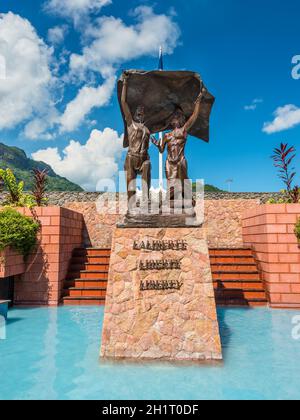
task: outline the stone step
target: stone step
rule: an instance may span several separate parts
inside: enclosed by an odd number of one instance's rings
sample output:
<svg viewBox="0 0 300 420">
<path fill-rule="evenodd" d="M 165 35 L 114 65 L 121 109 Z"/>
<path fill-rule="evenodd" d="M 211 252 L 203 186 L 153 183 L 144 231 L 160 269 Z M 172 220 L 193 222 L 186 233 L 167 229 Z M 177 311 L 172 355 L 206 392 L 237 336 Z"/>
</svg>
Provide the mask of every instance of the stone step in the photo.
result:
<svg viewBox="0 0 300 420">
<path fill-rule="evenodd" d="M 74 264 L 74 265 L 79 264 L 98 264 L 96 263 L 103 264 L 109 264 L 110 258 L 111 257 L 103 256 L 91 256 L 83 255 L 85 256 L 73 257 L 71 261 L 71 265 Z"/>
<path fill-rule="evenodd" d="M 211 256 L 220 256 L 218 255 L 227 256 L 253 256 L 252 251 L 250 248 L 237 248 L 231 249 L 225 248 L 221 248 L 215 249 L 217 248 L 211 248 L 209 251 Z"/>
<path fill-rule="evenodd" d="M 74 250 L 69 269 L 64 286 L 64 296 L 63 301 L 65 305 L 104 305 L 107 285 L 111 249 L 87 248 L 79 248 Z"/>
<path fill-rule="evenodd" d="M 108 278 L 108 270 L 99 270 L 95 271 L 81 271 L 80 274 L 79 278 L 82 279 L 92 279 L 103 280 L 107 280 Z"/>
<path fill-rule="evenodd" d="M 219 256 L 212 256 L 211 255 L 210 260 L 212 264 L 230 264 L 228 263 L 237 265 L 242 264 L 251 264 L 255 263 L 253 256 L 247 256 L 239 255 L 241 256 L 236 255 L 232 256 L 228 255 L 221 255 Z"/>
<path fill-rule="evenodd" d="M 255 263 L 247 264 L 249 263 L 242 263 L 238 264 L 232 263 L 226 263 L 218 264 L 212 263 L 211 265 L 212 271 L 213 273 L 224 272 L 248 273 L 258 273 L 257 266 Z"/>
<path fill-rule="evenodd" d="M 79 263 L 74 264 L 74 262 L 71 266 L 72 271 L 71 272 L 91 271 L 98 271 L 96 270 L 104 271 L 108 271 L 109 269 L 109 264 L 105 263 L 85 263 L 77 264 Z"/>
<path fill-rule="evenodd" d="M 91 248 L 76 248 L 73 253 L 73 257 L 80 257 L 84 256 L 91 257 L 110 257 L 111 251 L 111 249 L 107 249 Z"/>
<path fill-rule="evenodd" d="M 210 254 L 217 305 L 222 306 L 267 306 L 267 301 L 266 294 L 251 249 L 245 248 L 239 249 L 216 249 L 210 250 Z M 104 305 L 108 278 L 108 274 L 110 255 L 110 250 L 106 249 L 76 249 L 72 259 L 70 270 L 65 285 L 65 293 L 64 304 L 69 305 Z"/>
<path fill-rule="evenodd" d="M 264 307 L 268 304 L 267 300 L 256 299 L 249 301 L 242 299 L 219 299 L 217 302 L 217 306 L 222 307 L 249 307 Z"/>
<path fill-rule="evenodd" d="M 251 281 L 244 281 L 228 280 L 223 281 L 219 280 L 221 281 L 214 281 L 214 288 L 222 290 L 223 289 L 234 289 L 251 290 L 255 289 L 256 290 L 263 290 L 264 292 L 264 288 L 262 282 L 257 280 Z"/>
<path fill-rule="evenodd" d="M 91 288 L 86 288 L 88 287 L 80 288 L 76 287 L 73 287 L 69 288 L 69 296 L 72 297 L 78 297 L 76 298 L 83 297 L 96 297 L 100 299 L 106 297 L 106 288 L 95 288 L 97 287 Z"/>
<path fill-rule="evenodd" d="M 247 290 L 225 289 L 218 289 L 216 290 L 215 291 L 215 295 L 218 302 L 218 300 L 237 299 L 241 300 L 243 299 L 249 301 L 255 300 L 257 299 L 266 301 L 266 294 L 264 290 L 259 291 L 254 289 L 255 290 Z"/>
<path fill-rule="evenodd" d="M 81 298 L 73 297 L 65 297 L 63 300 L 64 305 L 69 306 L 96 306 L 105 305 L 105 298 L 101 298 L 90 296 L 88 297 L 79 297 Z"/>
<path fill-rule="evenodd" d="M 66 281 L 65 284 L 65 288 L 68 289 L 71 287 L 80 288 L 107 288 L 108 280 L 87 279 L 86 279 L 73 279 L 75 280 Z"/>
<path fill-rule="evenodd" d="M 212 273 L 213 279 L 215 281 L 233 280 L 238 281 L 238 280 L 243 281 L 252 280 L 261 281 L 260 276 L 258 272 L 254 273 L 252 272 L 248 273 L 242 272 L 238 272 L 232 271 L 234 272 L 229 272 L 225 271 L 227 272 L 218 272 Z"/>
<path fill-rule="evenodd" d="M 81 271 L 73 271 L 75 272 L 70 271 L 67 276 L 66 280 L 74 280 L 75 278 L 82 279 L 90 279 L 103 280 L 107 280 L 108 278 L 108 270 L 96 270 L 90 271 L 83 270 Z"/>
</svg>

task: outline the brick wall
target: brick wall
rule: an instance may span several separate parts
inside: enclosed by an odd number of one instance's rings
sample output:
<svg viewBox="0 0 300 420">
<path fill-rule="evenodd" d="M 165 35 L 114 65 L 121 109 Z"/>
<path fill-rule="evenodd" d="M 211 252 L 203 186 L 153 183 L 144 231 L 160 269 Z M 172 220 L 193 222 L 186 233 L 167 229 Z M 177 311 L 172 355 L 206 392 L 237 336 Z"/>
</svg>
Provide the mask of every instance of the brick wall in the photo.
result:
<svg viewBox="0 0 300 420">
<path fill-rule="evenodd" d="M 243 216 L 243 236 L 245 245 L 253 247 L 263 278 L 265 282 L 271 306 L 275 307 L 300 308 L 300 251 L 297 239 L 294 233 L 295 224 L 300 215 L 300 204 L 276 204 L 274 205 L 261 205 L 251 210 L 245 212 Z"/>
<path fill-rule="evenodd" d="M 15 251 L 9 248 L 1 252 L 0 253 L 0 279 L 1 279 L 14 276 L 21 274 L 25 272 L 25 267 L 24 260 L 23 256 L 19 254 Z"/>
<path fill-rule="evenodd" d="M 18 276 L 15 280 L 15 304 L 24 305 L 58 305 L 62 297 L 63 283 L 66 276 L 70 259 L 72 255 L 73 249 L 82 245 L 83 218 L 81 214 L 75 212 L 64 208 L 56 207 L 35 208 L 35 214 L 41 224 L 41 231 L 39 234 L 39 244 L 35 253 L 32 254 L 27 261 L 25 274 Z M 19 209 L 20 212 L 28 216 L 32 216 L 30 209 Z"/>
</svg>

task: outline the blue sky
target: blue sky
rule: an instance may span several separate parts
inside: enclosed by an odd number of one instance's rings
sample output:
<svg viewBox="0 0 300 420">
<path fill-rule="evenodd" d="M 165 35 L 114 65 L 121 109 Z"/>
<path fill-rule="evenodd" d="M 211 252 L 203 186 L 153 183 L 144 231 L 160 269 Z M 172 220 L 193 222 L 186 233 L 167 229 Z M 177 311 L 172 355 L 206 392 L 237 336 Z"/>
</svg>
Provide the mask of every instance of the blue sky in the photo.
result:
<svg viewBox="0 0 300 420">
<path fill-rule="evenodd" d="M 299 23 L 300 4 L 295 0 L 240 1 L 236 0 L 165 0 L 160 2 L 131 0 L 114 0 L 100 9 L 99 5 L 109 0 L 85 0 L 87 5 L 95 6 L 91 11 L 68 8 L 69 0 L 62 0 L 55 5 L 66 3 L 61 10 L 50 8 L 58 0 L 48 0 L 48 10 L 43 1 L 27 0 L 22 2 L 15 0 L 1 0 L 0 53 L 4 54 L 8 62 L 7 77 L 11 77 L 8 69 L 15 67 L 11 74 L 29 88 L 24 92 L 17 83 L 9 84 L 0 79 L 1 106 L 6 112 L 0 122 L 0 141 L 23 148 L 28 154 L 48 161 L 57 172 L 92 190 L 98 178 L 114 176 L 118 168 L 122 169 L 124 156 L 120 146 L 123 128 L 114 88 L 114 80 L 124 68 L 156 69 L 158 63 L 156 52 L 161 41 L 166 51 L 165 68 L 170 70 L 185 69 L 199 71 L 210 91 L 217 97 L 211 120 L 211 143 L 207 144 L 193 138 L 189 139 L 186 152 L 189 163 L 190 177 L 194 179 L 204 178 L 206 182 L 226 189 L 226 179 L 233 178 L 233 191 L 276 191 L 282 187 L 270 160 L 273 148 L 283 141 L 295 145 L 298 150 L 296 166 L 300 167 L 300 81 L 292 78 L 292 57 L 300 54 Z M 115 38 L 107 34 L 117 18 L 123 29 L 134 27 L 135 33 L 132 44 L 124 54 L 105 52 L 105 40 L 116 43 L 124 41 L 119 26 L 112 30 Z M 101 99 L 82 116 L 82 110 L 88 99 L 78 94 L 83 88 L 99 89 L 104 83 L 108 91 L 100 93 L 104 103 L 101 107 Z M 33 37 L 31 41 L 40 52 L 31 47 L 24 58 L 9 54 L 16 44 L 27 37 L 27 32 Z M 154 179 L 158 174 L 157 151 L 151 147 Z M 269 127 L 270 134 L 262 130 L 265 124 L 273 121 L 276 109 L 281 119 Z M 21 101 L 17 116 L 11 115 L 10 102 Z M 149 42 L 149 26 L 153 23 L 154 40 Z M 89 101 L 94 101 L 98 91 L 88 91 Z M 76 99 L 76 106 L 66 116 L 66 108 Z M 80 57 L 80 65 L 70 65 L 71 58 Z M 24 71 L 22 67 L 29 55 L 34 55 Z M 37 75 L 38 85 L 33 79 L 37 68 L 44 69 Z M 25 18 L 29 21 L 22 32 L 20 27 Z M 14 41 L 13 24 L 16 32 L 21 32 Z M 86 148 L 86 141 L 90 138 L 90 146 Z M 35 96 L 36 86 L 41 92 Z M 66 155 L 60 154 L 67 147 Z M 297 178 L 300 184 L 300 170 Z M 9 22 L 7 12 L 11 12 Z M 14 94 L 9 89 L 17 89 Z M 142 32 L 139 25 L 144 25 Z"/>
</svg>

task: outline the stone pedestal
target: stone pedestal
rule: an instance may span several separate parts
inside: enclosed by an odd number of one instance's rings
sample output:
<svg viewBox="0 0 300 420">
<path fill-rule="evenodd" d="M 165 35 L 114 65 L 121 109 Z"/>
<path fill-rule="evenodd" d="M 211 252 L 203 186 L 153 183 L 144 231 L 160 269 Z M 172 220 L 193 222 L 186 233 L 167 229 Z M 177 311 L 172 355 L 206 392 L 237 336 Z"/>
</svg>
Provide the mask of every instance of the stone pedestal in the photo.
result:
<svg viewBox="0 0 300 420">
<path fill-rule="evenodd" d="M 144 214 L 136 215 L 127 214 L 124 219 L 123 222 L 118 224 L 117 227 L 125 229 L 126 228 L 174 228 L 195 227 L 200 227 L 202 226 L 197 220 L 195 213 L 192 213 L 192 215 L 181 214 L 177 215 L 175 214 L 169 215 L 165 215 L 161 214 L 155 215 Z"/>
<path fill-rule="evenodd" d="M 116 229 L 113 239 L 101 350 L 101 357 L 109 359 L 154 360 L 177 361 L 210 361 L 222 359 L 222 353 L 207 242 L 203 228 L 128 228 Z"/>
</svg>

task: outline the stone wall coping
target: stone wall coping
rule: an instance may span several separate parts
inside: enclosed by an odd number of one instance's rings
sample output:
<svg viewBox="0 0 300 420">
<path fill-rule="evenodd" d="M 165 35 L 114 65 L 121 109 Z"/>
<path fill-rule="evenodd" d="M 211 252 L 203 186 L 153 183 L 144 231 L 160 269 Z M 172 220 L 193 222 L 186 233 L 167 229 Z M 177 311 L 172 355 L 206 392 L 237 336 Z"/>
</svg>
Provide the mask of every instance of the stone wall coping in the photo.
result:
<svg viewBox="0 0 300 420">
<path fill-rule="evenodd" d="M 22 214 L 29 217 L 34 216 L 40 217 L 43 216 L 68 216 L 72 214 L 80 214 L 75 210 L 69 209 L 66 207 L 57 205 L 53 205 L 40 207 L 34 207 L 31 209 L 27 207 L 19 207 L 1 206 L 1 194 L 0 196 L 0 211 L 5 209 L 6 208 L 11 208 L 18 211 Z"/>
<path fill-rule="evenodd" d="M 47 193 L 47 197 L 49 201 L 49 206 L 56 206 L 63 207 L 66 203 L 83 202 L 96 202 L 100 196 L 105 196 L 105 198 L 114 197 L 118 199 L 126 201 L 126 193 L 110 193 L 88 192 L 69 192 L 51 192 Z M 278 198 L 282 195 L 280 193 L 266 192 L 239 192 L 235 193 L 223 192 L 205 192 L 205 200 L 245 200 L 258 199 L 261 203 L 265 203 L 274 198 Z M 4 200 L 8 193 L 0 193 L 0 206 Z"/>
</svg>

